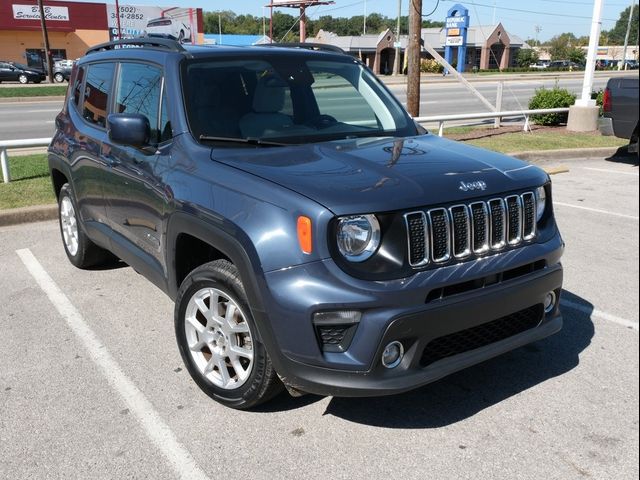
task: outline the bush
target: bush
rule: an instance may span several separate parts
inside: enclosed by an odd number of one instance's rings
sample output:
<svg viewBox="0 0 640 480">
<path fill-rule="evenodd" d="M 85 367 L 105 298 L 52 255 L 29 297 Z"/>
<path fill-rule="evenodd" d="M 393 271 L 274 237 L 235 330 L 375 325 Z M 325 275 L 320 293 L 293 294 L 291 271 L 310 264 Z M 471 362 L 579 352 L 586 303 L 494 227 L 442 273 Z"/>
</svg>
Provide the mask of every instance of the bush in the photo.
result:
<svg viewBox="0 0 640 480">
<path fill-rule="evenodd" d="M 442 65 L 439 64 L 436 60 L 432 59 L 422 59 L 420 65 L 420 69 L 422 73 L 442 73 L 444 69 Z"/>
<path fill-rule="evenodd" d="M 528 68 L 531 64 L 535 64 L 539 59 L 538 52 L 530 48 L 521 48 L 518 52 L 516 56 L 516 62 L 520 68 Z"/>
<path fill-rule="evenodd" d="M 576 96 L 566 89 L 562 89 L 556 86 L 552 89 L 541 88 L 537 90 L 529 103 L 529 109 L 537 109 L 564 108 L 569 107 L 575 103 Z M 552 114 L 531 115 L 531 120 L 539 125 L 557 125 L 561 123 L 566 123 L 568 115 L 566 113 Z"/>
<path fill-rule="evenodd" d="M 591 95 L 591 99 L 596 101 L 596 105 L 600 107 L 600 111 L 599 113 L 602 117 L 603 113 L 603 107 L 602 109 L 603 103 L 603 99 L 604 91 L 605 90 L 601 89 L 597 91 L 592 91 Z"/>
</svg>

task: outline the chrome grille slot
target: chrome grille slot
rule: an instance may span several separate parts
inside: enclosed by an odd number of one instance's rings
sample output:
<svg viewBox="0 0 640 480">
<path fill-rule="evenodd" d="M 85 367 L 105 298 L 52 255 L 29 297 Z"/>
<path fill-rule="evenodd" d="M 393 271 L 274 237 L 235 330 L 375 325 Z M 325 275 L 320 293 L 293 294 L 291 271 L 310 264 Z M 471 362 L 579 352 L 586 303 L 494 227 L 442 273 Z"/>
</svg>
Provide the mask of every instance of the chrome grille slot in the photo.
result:
<svg viewBox="0 0 640 480">
<path fill-rule="evenodd" d="M 517 195 L 506 197 L 507 215 L 507 241 L 509 245 L 516 245 L 522 241 L 522 213 L 521 198 Z"/>
<path fill-rule="evenodd" d="M 477 202 L 470 205 L 472 220 L 472 246 L 474 253 L 480 254 L 489 250 L 489 218 L 487 205 L 483 202 Z"/>
<path fill-rule="evenodd" d="M 456 258 L 463 258 L 467 256 L 471 253 L 470 216 L 466 205 L 457 205 L 450 208 L 451 224 L 452 234 L 451 232 L 453 256 Z"/>
<path fill-rule="evenodd" d="M 490 221 L 490 245 L 492 249 L 497 250 L 502 249 L 506 244 L 506 219 L 504 201 L 498 198 L 499 199 L 493 199 L 489 201 Z"/>
<path fill-rule="evenodd" d="M 408 238 L 408 254 L 409 262 L 412 267 L 422 266 L 428 263 L 429 248 L 426 216 L 423 211 L 408 213 L 404 215 Z"/>
<path fill-rule="evenodd" d="M 522 217 L 523 227 L 523 239 L 527 241 L 535 237 L 536 231 L 536 205 L 535 196 L 532 192 L 528 192 L 521 195 L 523 213 Z"/>
<path fill-rule="evenodd" d="M 447 210 L 443 208 L 429 210 L 429 218 L 431 230 L 431 257 L 434 262 L 443 262 L 450 259 L 450 224 Z"/>
</svg>

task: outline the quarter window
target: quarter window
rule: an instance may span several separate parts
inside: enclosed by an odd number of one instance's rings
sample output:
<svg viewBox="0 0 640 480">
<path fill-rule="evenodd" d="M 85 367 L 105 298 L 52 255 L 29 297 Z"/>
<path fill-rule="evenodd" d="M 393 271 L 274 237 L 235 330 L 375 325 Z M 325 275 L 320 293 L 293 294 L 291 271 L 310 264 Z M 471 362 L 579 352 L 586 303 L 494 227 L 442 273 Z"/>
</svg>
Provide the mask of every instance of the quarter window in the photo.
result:
<svg viewBox="0 0 640 480">
<path fill-rule="evenodd" d="M 162 82 L 162 72 L 160 68 L 151 65 L 132 63 L 121 63 L 119 78 L 116 90 L 116 113 L 137 113 L 146 116 L 150 125 L 150 141 L 155 144 L 160 143 L 161 133 L 164 129 L 165 125 L 160 126 L 160 101 Z"/>
<path fill-rule="evenodd" d="M 114 63 L 100 63 L 88 65 L 87 77 L 85 85 L 83 108 L 83 117 L 89 122 L 102 127 L 106 127 L 106 117 L 108 113 L 109 98 L 109 94 L 113 80 Z"/>
<path fill-rule="evenodd" d="M 82 97 L 82 86 L 85 74 L 85 67 L 79 67 L 76 74 L 74 82 L 73 91 L 73 103 L 79 108 Z"/>
</svg>

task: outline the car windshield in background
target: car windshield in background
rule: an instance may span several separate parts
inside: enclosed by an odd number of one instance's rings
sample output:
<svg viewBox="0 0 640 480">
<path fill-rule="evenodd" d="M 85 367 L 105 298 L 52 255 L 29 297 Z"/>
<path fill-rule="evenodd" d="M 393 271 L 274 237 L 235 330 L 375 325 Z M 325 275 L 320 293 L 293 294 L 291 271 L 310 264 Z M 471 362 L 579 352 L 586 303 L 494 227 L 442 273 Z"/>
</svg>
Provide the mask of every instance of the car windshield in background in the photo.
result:
<svg viewBox="0 0 640 480">
<path fill-rule="evenodd" d="M 227 60 L 196 60 L 185 62 L 183 69 L 187 113 L 191 130 L 195 137 L 203 141 L 222 142 L 226 139 L 257 140 L 294 144 L 369 136 L 408 136 L 417 134 L 415 126 L 399 104 L 378 82 L 368 70 L 354 60 L 311 59 L 307 56 L 285 55 L 266 59 L 251 58 Z"/>
</svg>

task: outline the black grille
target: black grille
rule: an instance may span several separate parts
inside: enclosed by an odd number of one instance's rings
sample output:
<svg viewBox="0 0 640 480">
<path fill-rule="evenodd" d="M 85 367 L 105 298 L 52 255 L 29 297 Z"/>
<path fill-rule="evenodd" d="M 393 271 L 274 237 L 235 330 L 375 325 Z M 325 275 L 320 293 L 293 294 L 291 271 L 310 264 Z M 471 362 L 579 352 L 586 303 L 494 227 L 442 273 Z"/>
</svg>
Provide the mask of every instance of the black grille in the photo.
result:
<svg viewBox="0 0 640 480">
<path fill-rule="evenodd" d="M 505 223 L 504 204 L 502 199 L 490 200 L 489 205 L 491 217 L 491 248 L 501 248 L 505 242 Z"/>
<path fill-rule="evenodd" d="M 517 243 L 521 240 L 521 230 L 522 232 L 521 220 L 520 197 L 516 196 L 511 196 L 506 199 L 508 218 L 508 237 L 507 239 L 510 244 Z"/>
<path fill-rule="evenodd" d="M 448 215 L 446 209 L 437 209 L 429 212 L 431 222 L 432 240 L 432 256 L 434 261 L 445 261 L 449 259 L 450 246 L 449 245 L 449 234 Z"/>
<path fill-rule="evenodd" d="M 319 336 L 322 344 L 329 345 L 337 345 L 341 344 L 348 329 L 351 325 L 333 325 L 329 326 L 317 326 Z"/>
<path fill-rule="evenodd" d="M 470 235 L 469 228 L 469 218 L 466 206 L 462 205 L 458 206 L 451 207 L 451 212 L 453 236 L 453 254 L 457 257 L 464 257 L 470 253 L 469 244 Z"/>
<path fill-rule="evenodd" d="M 522 195 L 523 207 L 523 239 L 530 239 L 535 235 L 536 227 L 535 219 L 536 215 L 536 207 L 535 198 L 533 193 L 526 193 Z"/>
<path fill-rule="evenodd" d="M 486 205 L 484 202 L 471 204 L 473 236 L 473 248 L 474 252 L 481 252 L 488 249 L 488 234 L 487 230 L 488 222 L 488 213 Z"/>
<path fill-rule="evenodd" d="M 500 251 L 507 246 L 512 247 L 519 246 L 522 242 L 534 239 L 536 235 L 536 205 L 534 192 L 526 192 L 519 195 L 512 195 L 505 198 L 495 198 L 488 201 L 478 201 L 468 204 L 455 205 L 448 208 L 436 208 L 424 211 L 420 210 L 404 214 L 408 241 L 408 260 L 411 267 L 419 267 L 434 262 L 447 262 L 453 257 L 457 259 L 464 259 L 482 255 L 490 251 Z"/>
<path fill-rule="evenodd" d="M 543 313 L 543 305 L 539 304 L 493 321 L 465 330 L 437 338 L 428 343 L 423 352 L 421 359 L 421 366 L 425 367 L 442 359 L 473 350 L 505 339 L 535 327 L 540 323 Z"/>
<path fill-rule="evenodd" d="M 409 238 L 409 257 L 410 265 L 413 266 L 421 265 L 427 261 L 428 243 L 426 236 L 426 215 L 422 212 L 416 212 L 405 215 L 405 217 Z"/>
</svg>

